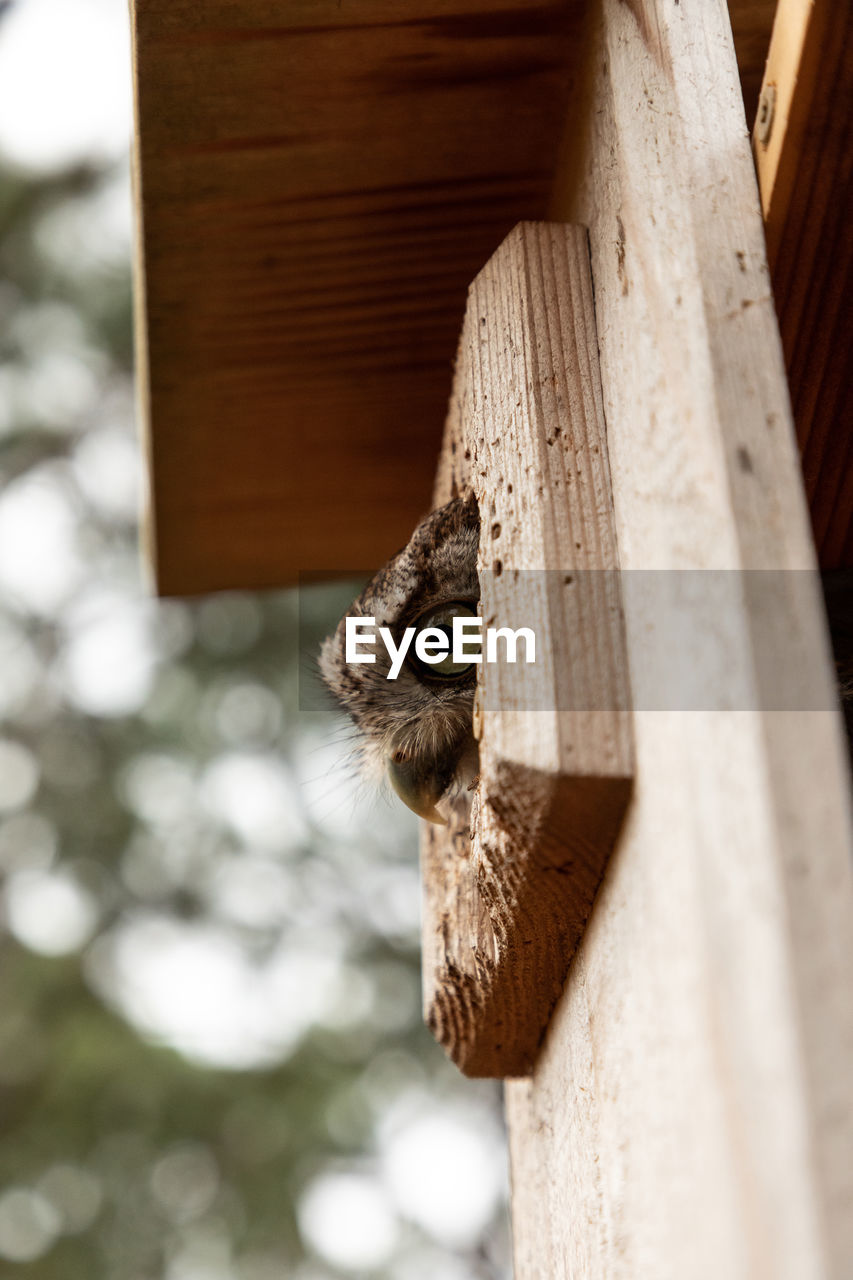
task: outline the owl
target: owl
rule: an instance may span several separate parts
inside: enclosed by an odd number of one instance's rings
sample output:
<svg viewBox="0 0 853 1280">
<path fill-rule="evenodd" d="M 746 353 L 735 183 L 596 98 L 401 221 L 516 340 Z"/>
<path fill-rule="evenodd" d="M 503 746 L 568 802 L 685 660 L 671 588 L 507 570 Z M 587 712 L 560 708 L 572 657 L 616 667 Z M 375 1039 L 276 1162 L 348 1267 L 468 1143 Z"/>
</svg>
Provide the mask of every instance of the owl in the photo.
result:
<svg viewBox="0 0 853 1280">
<path fill-rule="evenodd" d="M 363 770 L 377 780 L 384 775 L 403 802 L 418 815 L 432 822 L 445 823 L 448 807 L 464 806 L 478 771 L 478 752 L 472 729 L 476 668 L 474 660 L 454 661 L 451 653 L 434 663 L 423 662 L 410 647 L 395 680 L 388 679 L 392 659 L 382 644 L 375 645 L 375 663 L 346 662 L 346 617 L 321 648 L 320 669 L 325 683 L 357 727 Z M 454 617 L 477 617 L 479 601 L 477 566 L 479 519 L 475 498 L 457 498 L 430 514 L 418 525 L 408 544 L 375 575 L 350 609 L 348 617 L 375 618 L 376 628 L 387 627 L 398 645 L 406 628 L 435 628 L 450 636 Z"/>
</svg>

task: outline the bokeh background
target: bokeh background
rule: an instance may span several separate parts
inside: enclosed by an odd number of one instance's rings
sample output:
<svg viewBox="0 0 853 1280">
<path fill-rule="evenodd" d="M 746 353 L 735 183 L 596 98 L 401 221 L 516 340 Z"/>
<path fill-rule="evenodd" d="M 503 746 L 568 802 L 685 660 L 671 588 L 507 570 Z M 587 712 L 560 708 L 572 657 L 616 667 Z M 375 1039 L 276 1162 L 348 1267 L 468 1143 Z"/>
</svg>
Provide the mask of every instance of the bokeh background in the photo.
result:
<svg viewBox="0 0 853 1280">
<path fill-rule="evenodd" d="M 419 900 L 415 819 L 358 784 L 346 725 L 300 694 L 300 633 L 315 645 L 347 607 L 347 587 L 161 602 L 151 597 L 137 543 L 143 477 L 136 432 L 132 358 L 129 36 L 125 0 L 0 0 L 0 992 L 0 1275 L 55 1280 L 313 1280 L 352 1275 L 410 1280 L 498 1280 L 509 1275 L 505 1151 L 497 1086 L 462 1080 L 428 1036 L 420 1017 Z"/>
</svg>

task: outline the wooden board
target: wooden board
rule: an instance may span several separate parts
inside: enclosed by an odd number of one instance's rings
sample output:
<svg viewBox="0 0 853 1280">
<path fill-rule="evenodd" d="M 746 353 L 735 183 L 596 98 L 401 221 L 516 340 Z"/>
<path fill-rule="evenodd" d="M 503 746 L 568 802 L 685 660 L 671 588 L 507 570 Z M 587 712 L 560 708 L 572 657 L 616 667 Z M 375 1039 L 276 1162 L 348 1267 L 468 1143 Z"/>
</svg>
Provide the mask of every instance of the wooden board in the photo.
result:
<svg viewBox="0 0 853 1280">
<path fill-rule="evenodd" d="M 519 224 L 470 286 L 435 503 L 474 489 L 481 516 L 479 569 L 483 626 L 533 630 L 536 663 L 484 664 L 479 668 L 475 733 L 480 737 L 480 776 L 470 829 L 425 827 L 422 848 L 424 891 L 424 999 L 427 1022 L 452 1059 L 470 1076 L 519 1076 L 530 1071 L 624 817 L 631 790 L 632 754 L 623 627 L 586 230 L 575 226 Z"/>
<path fill-rule="evenodd" d="M 512 1165 L 516 1280 L 582 1277 L 586 1280 L 846 1280 L 853 1272 L 853 891 L 848 769 L 834 696 L 814 558 L 765 257 L 763 228 L 726 9 L 718 0 L 603 0 L 600 28 L 590 47 L 589 99 L 574 109 L 589 124 L 582 162 L 564 190 L 563 217 L 589 225 L 615 517 L 623 572 L 768 571 L 791 585 L 761 602 L 745 577 L 739 607 L 720 617 L 709 589 L 704 622 L 686 640 L 695 680 L 706 686 L 706 709 L 635 711 L 635 795 L 532 1078 L 506 1086 Z M 787 668 L 786 696 L 812 709 L 761 710 L 760 653 L 775 641 L 776 660 Z M 655 599 L 640 591 L 624 594 L 629 663 L 656 633 Z M 733 657 L 753 668 L 753 710 L 719 707 L 717 681 Z"/>
<path fill-rule="evenodd" d="M 163 594 L 294 583 L 300 570 L 365 570 L 382 562 L 402 544 L 428 506 L 467 285 L 518 219 L 544 217 L 581 39 L 582 0 L 417 0 L 402 9 L 394 0 L 306 0 L 290 5 L 268 0 L 133 0 L 139 229 L 139 379 L 147 427 L 151 486 L 150 541 L 157 586 Z M 767 2 L 734 0 L 743 32 L 746 75 L 756 75 L 756 18 Z"/>
<path fill-rule="evenodd" d="M 780 0 L 764 79 L 767 120 L 756 125 L 753 143 L 766 226 L 769 258 L 806 488 L 819 557 L 824 569 L 853 568 L 853 384 L 849 372 L 853 335 L 853 310 L 849 303 L 853 280 L 853 148 L 849 139 L 853 107 L 853 6 L 833 0 Z"/>
<path fill-rule="evenodd" d="M 165 593 L 283 584 L 310 570 L 363 570 L 384 561 L 407 537 L 429 505 L 465 291 L 472 277 L 517 219 L 544 213 L 572 75 L 578 5 L 557 0 L 419 0 L 402 10 L 393 0 L 372 0 L 342 9 L 340 1 L 216 0 L 138 0 L 134 7 L 143 263 L 145 277 L 154 551 L 158 588 Z"/>
</svg>

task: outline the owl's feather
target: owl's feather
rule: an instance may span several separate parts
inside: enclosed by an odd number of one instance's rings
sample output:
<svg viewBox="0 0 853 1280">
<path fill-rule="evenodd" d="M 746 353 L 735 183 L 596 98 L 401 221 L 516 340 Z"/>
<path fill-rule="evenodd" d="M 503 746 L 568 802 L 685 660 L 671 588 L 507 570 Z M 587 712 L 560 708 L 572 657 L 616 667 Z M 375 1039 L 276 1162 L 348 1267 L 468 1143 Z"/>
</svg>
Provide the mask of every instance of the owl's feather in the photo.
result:
<svg viewBox="0 0 853 1280">
<path fill-rule="evenodd" d="M 375 778 L 406 770 L 407 784 L 437 797 L 462 793 L 477 771 L 476 749 L 471 730 L 476 668 L 472 667 L 457 679 L 437 678 L 414 662 L 405 662 L 396 680 L 389 680 L 390 659 L 382 644 L 375 645 L 375 664 L 347 664 L 345 657 L 345 622 L 343 618 L 334 635 L 323 643 L 319 662 L 323 679 L 358 729 L 363 770 Z M 406 547 L 377 573 L 351 607 L 348 617 L 374 617 L 378 627 L 388 627 L 399 645 L 404 630 L 439 606 L 457 602 L 476 607 L 479 597 L 477 562 L 479 519 L 475 499 L 458 498 L 430 514 L 418 526 Z M 427 809 L 411 805 L 427 817 Z"/>
</svg>

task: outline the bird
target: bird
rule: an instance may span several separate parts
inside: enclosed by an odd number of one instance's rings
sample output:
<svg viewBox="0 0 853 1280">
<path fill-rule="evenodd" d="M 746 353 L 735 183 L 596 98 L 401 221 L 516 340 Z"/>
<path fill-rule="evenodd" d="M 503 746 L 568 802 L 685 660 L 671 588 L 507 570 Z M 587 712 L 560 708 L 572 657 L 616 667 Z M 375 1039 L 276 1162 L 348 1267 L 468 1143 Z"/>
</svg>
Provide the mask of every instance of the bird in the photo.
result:
<svg viewBox="0 0 853 1280">
<path fill-rule="evenodd" d="M 321 646 L 319 663 L 322 680 L 356 727 L 362 773 L 378 782 L 384 776 L 404 803 L 423 819 L 445 826 L 450 809 L 468 806 L 479 771 L 477 743 L 473 731 L 473 711 L 476 686 L 476 659 L 455 661 L 452 651 L 435 663 L 422 662 L 411 645 L 395 679 L 388 679 L 393 663 L 384 645 L 376 642 L 373 662 L 346 662 L 346 618 L 375 618 L 375 626 L 388 628 L 398 647 L 406 627 L 435 628 L 450 637 L 454 618 L 477 617 L 480 596 L 477 566 L 480 521 L 475 497 L 459 496 L 430 513 L 419 523 L 406 546 L 388 561 L 369 582 L 331 636 Z"/>
</svg>

